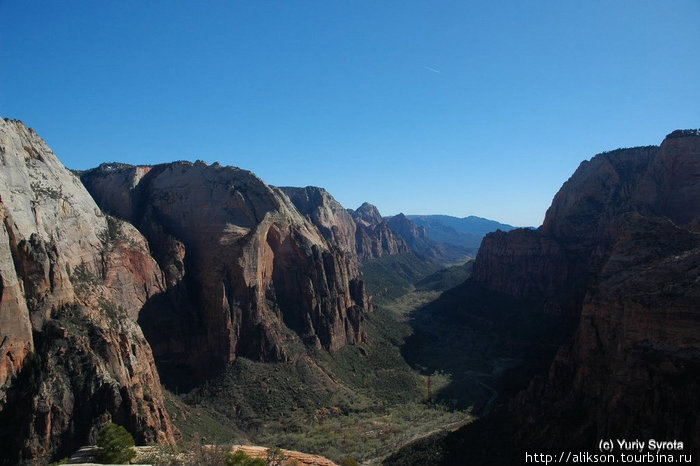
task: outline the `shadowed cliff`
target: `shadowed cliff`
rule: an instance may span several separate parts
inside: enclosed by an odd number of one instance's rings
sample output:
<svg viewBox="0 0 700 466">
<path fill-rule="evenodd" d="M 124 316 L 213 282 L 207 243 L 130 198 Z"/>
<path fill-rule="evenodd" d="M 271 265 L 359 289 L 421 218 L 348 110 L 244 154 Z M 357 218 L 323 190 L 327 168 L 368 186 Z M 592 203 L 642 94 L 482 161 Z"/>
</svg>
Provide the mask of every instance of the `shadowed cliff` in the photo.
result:
<svg viewBox="0 0 700 466">
<path fill-rule="evenodd" d="M 216 164 L 179 162 L 151 167 L 136 167 L 105 164 L 82 175 L 83 182 L 101 207 L 135 224 L 148 239 L 155 256 L 165 273 L 167 290 L 149 301 L 138 319 L 151 344 L 165 382 L 173 387 L 188 388 L 220 370 L 239 355 L 259 361 L 294 361 L 300 353 L 299 345 L 312 345 L 333 351 L 364 339 L 362 321 L 369 306 L 359 274 L 357 258 L 349 237 L 333 230 L 333 225 L 320 229 L 306 216 L 302 214 L 281 190 L 269 186 L 249 172 Z"/>
<path fill-rule="evenodd" d="M 446 295 L 416 317 L 425 321 L 449 313 L 461 315 L 461 332 L 476 335 L 468 341 L 484 341 L 484 323 L 505 319 L 500 325 L 513 330 L 524 320 L 574 322 L 572 329 L 565 325 L 556 336 L 540 334 L 543 341 L 563 340 L 556 350 L 550 353 L 548 366 L 513 398 L 501 397 L 498 410 L 481 420 L 441 439 L 430 439 L 416 444 L 390 459 L 387 464 L 413 464 L 427 451 L 432 451 L 434 464 L 455 464 L 456 459 L 472 464 L 521 464 L 521 448 L 544 447 L 593 449 L 600 438 L 652 438 L 681 440 L 691 449 L 700 445 L 700 423 L 697 393 L 700 386 L 700 166 L 700 131 L 675 131 L 661 145 L 605 152 L 582 164 L 556 195 L 540 229 L 490 233 L 485 237 L 476 260 L 471 281 Z M 508 314 L 483 299 L 484 292 L 512 299 Z M 517 339 L 526 341 L 539 333 L 522 325 Z M 418 325 L 417 336 L 429 334 Z M 500 355 L 507 349 L 503 346 L 495 348 Z"/>
</svg>

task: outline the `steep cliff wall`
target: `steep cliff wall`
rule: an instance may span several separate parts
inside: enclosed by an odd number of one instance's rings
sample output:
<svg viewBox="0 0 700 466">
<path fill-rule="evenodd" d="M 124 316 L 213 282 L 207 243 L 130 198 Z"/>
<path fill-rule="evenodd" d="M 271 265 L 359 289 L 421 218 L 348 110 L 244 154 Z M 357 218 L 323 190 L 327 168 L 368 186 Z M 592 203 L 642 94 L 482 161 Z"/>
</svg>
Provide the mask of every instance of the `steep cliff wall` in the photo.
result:
<svg viewBox="0 0 700 466">
<path fill-rule="evenodd" d="M 305 205 L 303 216 L 281 190 L 269 186 L 249 172 L 231 167 L 182 162 L 152 167 L 131 167 L 104 165 L 83 175 L 82 180 L 99 204 L 107 211 L 124 216 L 144 232 L 166 276 L 167 291 L 148 302 L 139 320 L 152 346 L 164 379 L 171 384 L 183 387 L 199 381 L 239 355 L 261 361 L 294 360 L 299 352 L 296 341 L 333 350 L 365 338 L 362 328 L 363 314 L 368 305 L 359 275 L 352 237 L 346 237 L 345 212 L 326 199 L 321 192 L 295 192 L 297 201 Z M 317 200 L 323 208 L 314 207 Z"/>
<path fill-rule="evenodd" d="M 64 168 L 48 147 L 33 131 L 17 121 L 0 120 L 0 312 L 0 452 L 6 461 L 17 462 L 65 454 L 95 438 L 96 429 L 110 419 L 128 428 L 139 442 L 173 442 L 177 434 L 164 409 L 159 379 L 150 348 L 134 319 L 148 297 L 163 290 L 162 273 L 150 255 L 145 239 L 132 227 L 105 217 L 77 178 Z"/>
<path fill-rule="evenodd" d="M 468 257 L 461 248 L 442 243 L 441 245 L 429 238 L 424 227 L 417 225 L 402 213 L 386 218 L 386 225 L 397 235 L 404 240 L 410 249 L 416 254 L 426 259 L 443 263 L 447 263 L 465 261 Z"/>
<path fill-rule="evenodd" d="M 386 221 L 381 216 L 377 208 L 374 205 L 364 202 L 357 210 L 349 211 L 356 224 L 355 237 L 356 247 L 357 253 L 361 260 L 366 261 L 384 256 L 410 253 L 411 251 L 407 244 L 402 238 L 389 228 Z"/>
<path fill-rule="evenodd" d="M 668 136 L 660 146 L 619 150 L 599 155 L 581 165 L 556 195 L 540 230 L 490 234 L 485 238 L 474 268 L 475 280 L 490 289 L 523 298 L 537 297 L 550 303 L 542 311 L 558 311 L 575 317 L 579 323 L 569 342 L 560 347 L 547 377 L 538 378 L 510 406 L 519 423 L 520 442 L 527 445 L 593 447 L 597 438 L 653 438 L 676 439 L 700 446 L 700 422 L 697 392 L 700 387 L 700 227 L 700 134 L 696 131 L 677 131 Z"/>
<path fill-rule="evenodd" d="M 622 149 L 598 155 L 589 161 L 584 161 L 556 195 L 541 227 L 536 231 L 520 229 L 508 233 L 498 232 L 485 236 L 478 254 L 473 273 L 475 280 L 490 289 L 523 298 L 538 298 L 547 302 L 547 311 L 577 316 L 587 288 L 604 262 L 618 233 L 616 219 L 625 212 L 636 211 L 642 206 L 635 197 L 642 180 L 659 151 L 659 147 L 643 147 L 630 149 Z"/>
<path fill-rule="evenodd" d="M 328 193 L 325 189 L 316 187 L 281 187 L 282 192 L 286 194 L 300 213 L 308 218 L 319 230 L 324 237 L 346 254 L 350 260 L 356 259 L 356 248 L 355 235 L 356 225 L 350 213 Z"/>
<path fill-rule="evenodd" d="M 669 219 L 629 214 L 617 225 L 620 233 L 593 286 L 588 289 L 583 304 L 578 328 L 571 341 L 560 348 L 546 378 L 539 378 L 514 403 L 514 411 L 522 418 L 526 441 L 549 445 L 590 445 L 591 439 L 625 437 L 676 439 L 691 445 L 700 445 L 700 425 L 697 414 L 700 408 L 696 394 L 700 388 L 700 317 L 697 305 L 700 300 L 700 234 L 673 224 Z"/>
<path fill-rule="evenodd" d="M 522 366 L 491 382 L 498 391 L 497 407 L 482 419 L 442 438 L 424 439 L 386 460 L 386 464 L 416 464 L 414 459 L 427 453 L 436 465 L 468 464 L 481 465 L 523 464 L 523 450 L 541 448 L 596 450 L 600 439 L 630 439 L 684 442 L 684 453 L 694 455 L 700 443 L 700 306 L 700 130 L 671 132 L 659 147 L 628 148 L 600 154 L 582 164 L 557 193 L 540 229 L 490 233 L 485 237 L 474 266 L 473 278 L 437 299 L 420 318 L 430 333 L 416 331 L 416 337 L 430 337 L 443 321 L 441 340 L 457 340 L 462 333 L 470 336 L 456 349 L 455 361 L 466 353 L 487 360 L 489 351 L 476 348 L 479 341 L 491 345 L 498 355 L 520 358 Z M 500 340 L 505 334 L 513 342 L 544 344 L 535 352 L 510 351 Z M 522 371 L 534 362 L 533 370 Z"/>
</svg>

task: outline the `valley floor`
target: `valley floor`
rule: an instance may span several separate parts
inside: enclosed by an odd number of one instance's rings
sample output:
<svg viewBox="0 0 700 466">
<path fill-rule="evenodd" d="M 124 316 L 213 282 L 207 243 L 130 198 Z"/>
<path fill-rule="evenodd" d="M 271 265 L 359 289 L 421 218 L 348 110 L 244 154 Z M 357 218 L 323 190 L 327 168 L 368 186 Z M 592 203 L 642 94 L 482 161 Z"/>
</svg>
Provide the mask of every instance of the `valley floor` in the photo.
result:
<svg viewBox="0 0 700 466">
<path fill-rule="evenodd" d="M 408 318 L 412 312 L 439 296 L 439 291 L 412 289 L 400 297 L 376 306 L 375 311 L 367 317 L 369 342 L 347 347 L 334 354 L 313 349 L 293 363 L 259 363 L 241 358 L 218 378 L 185 395 L 167 393 L 166 401 L 169 412 L 182 433 L 185 441 L 225 445 L 249 443 L 319 454 L 338 462 L 345 458 L 351 458 L 363 464 L 377 464 L 394 452 L 413 441 L 436 433 L 455 430 L 473 420 L 472 408 L 464 403 L 438 396 L 452 382 L 449 375 L 419 367 L 411 367 L 400 352 L 407 338 L 412 333 Z M 493 393 L 483 389 L 475 392 L 479 398 L 475 404 L 482 406 Z"/>
</svg>

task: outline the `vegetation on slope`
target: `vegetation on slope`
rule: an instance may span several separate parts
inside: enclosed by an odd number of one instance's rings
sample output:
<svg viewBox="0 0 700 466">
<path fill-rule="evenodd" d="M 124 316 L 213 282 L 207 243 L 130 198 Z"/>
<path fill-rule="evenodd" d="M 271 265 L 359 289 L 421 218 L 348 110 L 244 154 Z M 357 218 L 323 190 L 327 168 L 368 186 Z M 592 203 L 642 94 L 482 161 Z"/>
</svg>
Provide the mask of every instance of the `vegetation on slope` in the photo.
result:
<svg viewBox="0 0 700 466">
<path fill-rule="evenodd" d="M 365 262 L 361 268 L 363 279 L 366 285 L 368 294 L 378 303 L 385 303 L 398 298 L 412 290 L 414 284 L 429 275 L 436 272 L 442 268 L 439 263 L 420 258 L 412 253 L 407 254 L 387 255 Z"/>
<path fill-rule="evenodd" d="M 435 401 L 463 408 L 469 405 L 480 419 L 454 432 L 441 432 L 419 439 L 386 458 L 385 465 L 454 464 L 455 458 L 470 464 L 510 464 L 516 450 L 510 421 L 498 407 L 507 404 L 510 398 L 524 388 L 534 375 L 544 372 L 560 344 L 571 332 L 571 321 L 562 316 L 533 312 L 542 307 L 542 302 L 518 299 L 481 288 L 478 284 L 468 280 L 410 313 L 411 335 L 406 338 L 402 351 L 406 360 L 424 373 L 438 372 L 447 375 L 450 383 L 435 391 Z"/>
<path fill-rule="evenodd" d="M 133 449 L 135 444 L 133 436 L 122 426 L 110 422 L 102 428 L 98 434 L 96 459 L 100 462 L 105 464 L 128 463 L 137 455 Z"/>
<path fill-rule="evenodd" d="M 439 270 L 423 278 L 415 283 L 415 289 L 419 291 L 441 291 L 450 289 L 458 286 L 464 282 L 471 274 L 474 261 L 471 260 L 463 264 L 447 267 Z"/>
<path fill-rule="evenodd" d="M 438 297 L 440 288 L 469 272 L 465 266 L 441 272 L 415 289 L 413 284 L 438 268 L 418 268 L 418 263 L 407 254 L 394 261 L 379 261 L 364 272 L 370 288 L 391 290 L 401 282 L 409 291 L 391 301 L 385 294 L 365 320 L 368 342 L 346 347 L 334 353 L 312 348 L 301 352 L 296 360 L 282 363 L 262 363 L 243 358 L 230 365 L 223 374 L 187 394 L 167 396 L 168 408 L 186 440 L 206 439 L 206 443 L 252 443 L 320 454 L 336 461 L 347 458 L 363 461 L 378 461 L 407 444 L 430 434 L 458 428 L 472 419 L 468 405 L 455 409 L 456 404 L 433 396 L 452 383 L 450 376 L 442 372 L 418 370 L 407 363 L 401 350 L 412 331 L 406 316 L 413 310 Z M 390 270 L 404 270 L 398 278 Z"/>
</svg>

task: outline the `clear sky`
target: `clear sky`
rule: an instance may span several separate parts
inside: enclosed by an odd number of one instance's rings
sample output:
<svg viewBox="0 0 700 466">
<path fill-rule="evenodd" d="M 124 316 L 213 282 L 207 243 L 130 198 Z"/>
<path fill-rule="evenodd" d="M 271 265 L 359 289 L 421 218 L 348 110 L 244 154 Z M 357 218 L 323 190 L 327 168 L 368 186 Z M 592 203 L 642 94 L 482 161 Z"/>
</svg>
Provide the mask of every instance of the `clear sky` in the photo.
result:
<svg viewBox="0 0 700 466">
<path fill-rule="evenodd" d="M 381 213 L 476 215 L 516 225 L 539 225 L 554 194 L 580 163 L 599 152 L 620 147 L 657 144 L 673 129 L 700 127 L 700 0 L 683 0 L 343 1 L 122 1 L 77 0 L 65 1 L 0 0 L 0 116 L 20 119 L 37 130 L 68 168 L 85 169 L 105 161 L 150 164 L 184 159 L 214 161 L 251 170 L 271 185 L 324 186 L 346 207 L 355 208 L 365 200 L 377 205 Z"/>
</svg>

